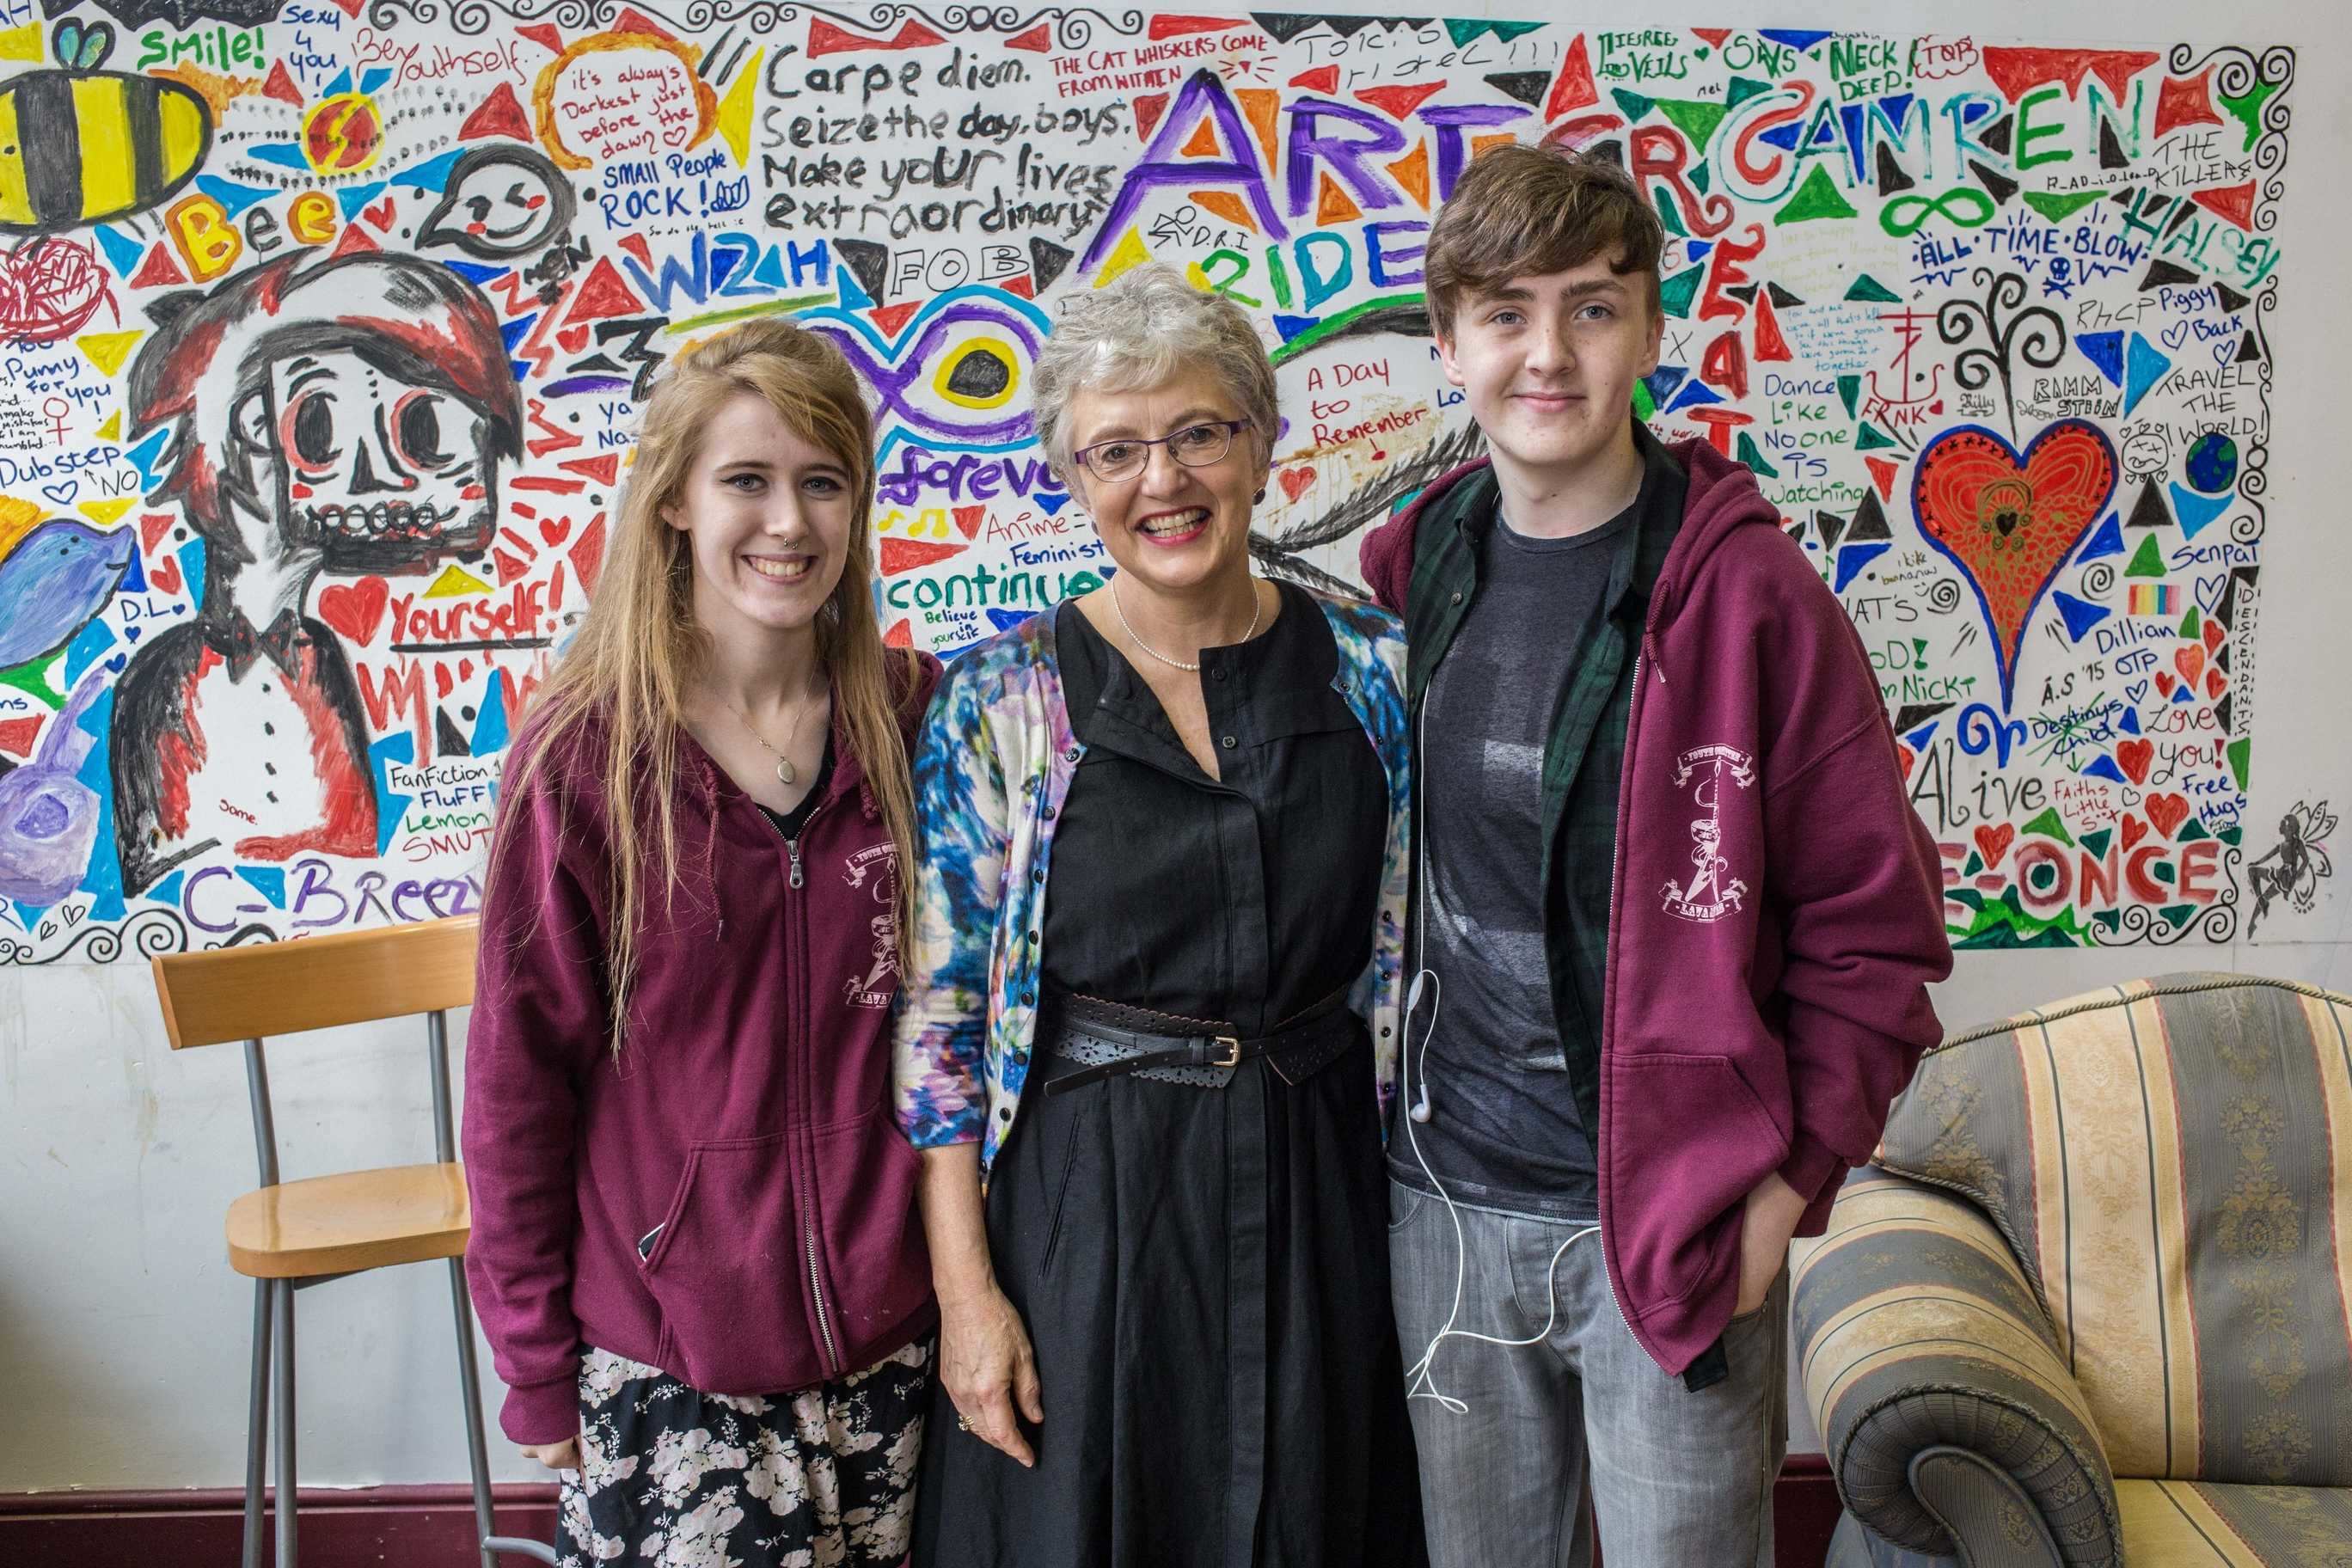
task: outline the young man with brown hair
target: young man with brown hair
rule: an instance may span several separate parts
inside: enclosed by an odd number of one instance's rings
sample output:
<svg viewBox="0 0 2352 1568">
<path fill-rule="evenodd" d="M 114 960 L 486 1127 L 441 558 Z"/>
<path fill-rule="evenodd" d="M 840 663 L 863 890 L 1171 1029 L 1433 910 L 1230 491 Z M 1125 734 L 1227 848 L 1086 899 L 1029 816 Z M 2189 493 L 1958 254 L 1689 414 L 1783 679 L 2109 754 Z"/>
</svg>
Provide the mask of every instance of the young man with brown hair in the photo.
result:
<svg viewBox="0 0 2352 1568">
<path fill-rule="evenodd" d="M 1596 1514 L 1612 1568 L 1771 1563 L 1770 1489 L 1786 1445 L 1787 1245 L 1819 1231 L 1845 1169 L 1870 1155 L 1890 1102 L 1939 1030 L 1926 987 L 1949 972 L 1936 848 L 1905 801 L 1892 735 L 1860 640 L 1748 472 L 1699 440 L 1664 446 L 1631 416 L 1633 385 L 1659 363 L 1661 222 L 1615 164 L 1517 145 L 1474 162 L 1434 222 L 1423 264 L 1439 356 L 1486 438 L 1491 455 L 1443 478 L 1362 545 L 1365 579 L 1409 626 L 1408 692 L 1420 744 L 1415 998 L 1391 1152 L 1393 1300 L 1408 1362 L 1434 1568 L 1591 1563 Z"/>
</svg>

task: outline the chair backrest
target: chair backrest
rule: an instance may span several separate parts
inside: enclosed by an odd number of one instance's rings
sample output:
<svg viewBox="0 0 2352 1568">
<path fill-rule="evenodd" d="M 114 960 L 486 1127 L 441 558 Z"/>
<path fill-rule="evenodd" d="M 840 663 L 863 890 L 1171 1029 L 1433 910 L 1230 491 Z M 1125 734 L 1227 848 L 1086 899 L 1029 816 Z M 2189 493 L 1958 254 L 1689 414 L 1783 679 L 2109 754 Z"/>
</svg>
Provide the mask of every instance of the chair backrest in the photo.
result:
<svg viewBox="0 0 2352 1568">
<path fill-rule="evenodd" d="M 2005 1236 L 2039 1291 L 2118 1477 L 2338 1487 L 2352 1484 L 2352 1426 L 2341 1417 L 2343 1393 L 2352 1376 L 2352 997 L 2299 984 L 2220 973 L 2178 973 L 2094 993 L 1957 1036 L 1927 1057 L 1892 1113 L 1878 1161 L 1886 1170 L 1959 1192 L 1980 1205 Z"/>
<path fill-rule="evenodd" d="M 280 1180 L 263 1037 L 413 1015 L 426 1014 L 437 1160 L 455 1162 L 454 1114 L 447 1058 L 446 1011 L 473 1001 L 478 918 L 467 916 L 284 942 L 155 956 L 151 965 L 170 1044 L 174 1050 L 237 1040 L 244 1041 L 260 1184 L 272 1186 Z"/>
</svg>

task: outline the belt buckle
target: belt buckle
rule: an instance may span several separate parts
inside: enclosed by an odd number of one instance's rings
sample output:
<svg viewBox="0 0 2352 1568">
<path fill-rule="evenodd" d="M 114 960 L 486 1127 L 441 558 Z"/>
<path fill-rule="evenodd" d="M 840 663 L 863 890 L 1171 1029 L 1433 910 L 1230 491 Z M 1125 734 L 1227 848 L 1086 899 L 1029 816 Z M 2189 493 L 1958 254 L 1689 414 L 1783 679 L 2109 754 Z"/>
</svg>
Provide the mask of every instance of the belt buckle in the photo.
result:
<svg viewBox="0 0 2352 1568">
<path fill-rule="evenodd" d="M 1208 1065 L 1220 1068 L 1236 1068 L 1241 1061 L 1241 1043 L 1237 1037 L 1226 1035 L 1212 1036 L 1212 1044 L 1223 1047 L 1225 1052 L 1222 1058 L 1212 1058 Z"/>
</svg>

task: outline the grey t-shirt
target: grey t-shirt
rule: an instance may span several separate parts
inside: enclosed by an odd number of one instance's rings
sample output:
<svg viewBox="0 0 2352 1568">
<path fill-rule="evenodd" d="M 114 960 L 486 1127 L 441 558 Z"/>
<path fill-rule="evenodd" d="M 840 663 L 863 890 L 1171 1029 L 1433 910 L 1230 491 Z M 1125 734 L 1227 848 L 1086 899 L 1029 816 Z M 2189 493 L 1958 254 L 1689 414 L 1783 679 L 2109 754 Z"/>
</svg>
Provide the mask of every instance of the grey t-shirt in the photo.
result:
<svg viewBox="0 0 2352 1568">
<path fill-rule="evenodd" d="M 1599 1215 L 1595 1158 L 1575 1101 L 1555 1012 L 1544 944 L 1542 770 L 1545 750 L 1578 659 L 1598 618 L 1621 542 L 1640 514 L 1640 500 L 1600 528 L 1559 541 L 1518 535 L 1498 516 L 1481 542 L 1477 595 L 1433 678 L 1425 700 L 1420 759 L 1427 859 L 1420 923 L 1422 962 L 1437 979 L 1435 1024 L 1427 994 L 1408 1035 L 1412 1097 L 1427 1078 L 1433 1116 L 1391 1143 L 1391 1157 L 1412 1184 L 1423 1185 L 1412 1143 L 1456 1200 L 1591 1222 Z"/>
</svg>

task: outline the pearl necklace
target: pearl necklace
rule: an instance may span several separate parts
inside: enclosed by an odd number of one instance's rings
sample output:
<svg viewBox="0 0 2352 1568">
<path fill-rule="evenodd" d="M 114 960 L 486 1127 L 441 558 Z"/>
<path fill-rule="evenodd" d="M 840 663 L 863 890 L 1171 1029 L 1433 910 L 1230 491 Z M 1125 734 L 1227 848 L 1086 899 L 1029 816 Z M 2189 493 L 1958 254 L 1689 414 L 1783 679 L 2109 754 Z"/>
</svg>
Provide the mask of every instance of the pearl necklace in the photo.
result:
<svg viewBox="0 0 2352 1568">
<path fill-rule="evenodd" d="M 1125 616 L 1117 584 L 1118 578 L 1114 577 L 1109 585 L 1116 616 L 1128 637 L 1142 651 L 1162 663 L 1188 672 L 1196 672 L 1202 668 L 1198 661 L 1189 662 L 1171 658 L 1153 648 L 1139 636 Z M 1253 618 L 1239 643 L 1245 643 L 1253 637 L 1262 616 L 1262 602 L 1256 589 L 1255 580 L 1252 578 Z"/>
</svg>

